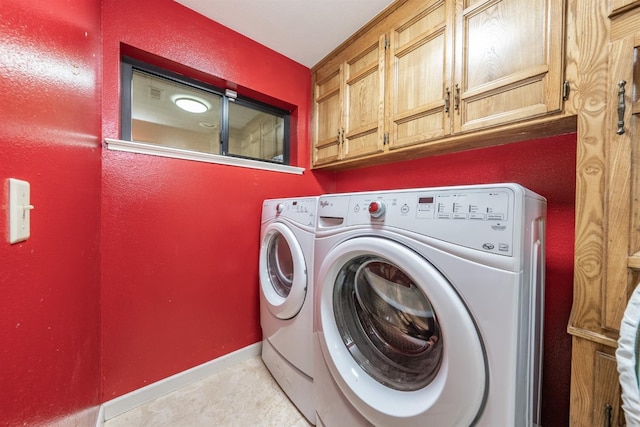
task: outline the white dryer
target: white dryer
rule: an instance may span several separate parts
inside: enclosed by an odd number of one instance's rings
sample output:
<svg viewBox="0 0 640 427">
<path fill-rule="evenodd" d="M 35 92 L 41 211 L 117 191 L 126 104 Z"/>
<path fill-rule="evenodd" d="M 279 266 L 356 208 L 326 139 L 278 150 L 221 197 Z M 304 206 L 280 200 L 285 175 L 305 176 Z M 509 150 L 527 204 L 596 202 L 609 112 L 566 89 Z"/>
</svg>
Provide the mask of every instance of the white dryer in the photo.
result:
<svg viewBox="0 0 640 427">
<path fill-rule="evenodd" d="M 311 423 L 315 424 L 315 407 L 313 401 L 313 363 L 312 338 L 313 316 L 313 256 L 317 205 L 318 197 L 265 200 L 262 207 L 261 242 L 259 261 L 260 283 L 260 319 L 263 336 L 262 349 L 262 359 L 274 378 L 299 410 Z"/>
<path fill-rule="evenodd" d="M 514 183 L 476 186 L 432 188 L 322 196 L 319 200 L 315 252 L 316 299 L 315 303 L 314 344 L 318 352 L 314 365 L 317 423 L 330 427 L 367 425 L 400 427 L 405 426 L 539 426 L 544 276 L 544 248 L 546 200 Z"/>
</svg>

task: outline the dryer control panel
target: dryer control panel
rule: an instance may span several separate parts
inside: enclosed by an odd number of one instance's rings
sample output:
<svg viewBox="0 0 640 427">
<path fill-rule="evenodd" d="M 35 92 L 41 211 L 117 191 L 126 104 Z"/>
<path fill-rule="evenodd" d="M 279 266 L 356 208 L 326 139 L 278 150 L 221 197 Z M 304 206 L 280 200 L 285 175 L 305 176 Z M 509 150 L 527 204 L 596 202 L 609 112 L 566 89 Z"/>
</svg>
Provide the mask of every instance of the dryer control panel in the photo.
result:
<svg viewBox="0 0 640 427">
<path fill-rule="evenodd" d="M 320 198 L 318 206 L 318 231 L 331 229 L 335 227 L 370 227 L 374 229 L 396 229 L 483 251 L 511 256 L 517 239 L 513 231 L 522 229 L 528 209 L 529 216 L 544 215 L 546 203 L 543 198 L 515 184 L 506 184 L 502 186 L 485 186 L 428 188 L 385 192 L 354 193 L 342 195 L 328 195 Z"/>
<path fill-rule="evenodd" d="M 268 199 L 263 202 L 262 213 L 262 222 L 280 218 L 284 219 L 309 228 L 315 228 L 316 222 L 317 203 L 318 199 L 314 196 L 309 198 L 277 199 Z"/>
</svg>

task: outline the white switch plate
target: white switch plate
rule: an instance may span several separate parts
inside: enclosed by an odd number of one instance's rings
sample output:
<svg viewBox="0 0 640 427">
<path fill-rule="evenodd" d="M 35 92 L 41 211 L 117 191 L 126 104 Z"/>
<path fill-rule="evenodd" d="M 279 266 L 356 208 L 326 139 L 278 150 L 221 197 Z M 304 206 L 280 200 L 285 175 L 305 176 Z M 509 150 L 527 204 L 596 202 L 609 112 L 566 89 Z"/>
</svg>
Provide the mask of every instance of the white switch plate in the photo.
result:
<svg viewBox="0 0 640 427">
<path fill-rule="evenodd" d="M 9 244 L 17 243 L 26 240 L 30 237 L 30 212 L 33 207 L 30 203 L 30 186 L 29 182 L 11 178 L 9 178 Z"/>
</svg>

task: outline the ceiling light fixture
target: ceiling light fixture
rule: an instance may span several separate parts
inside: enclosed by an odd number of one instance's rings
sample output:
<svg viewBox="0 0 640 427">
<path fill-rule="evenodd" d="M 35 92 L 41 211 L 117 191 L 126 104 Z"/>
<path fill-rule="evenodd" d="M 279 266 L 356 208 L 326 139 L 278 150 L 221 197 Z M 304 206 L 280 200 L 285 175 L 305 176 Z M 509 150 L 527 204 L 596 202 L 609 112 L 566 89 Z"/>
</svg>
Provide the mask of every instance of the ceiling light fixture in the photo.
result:
<svg viewBox="0 0 640 427">
<path fill-rule="evenodd" d="M 209 108 L 205 103 L 197 99 L 188 97 L 181 97 L 174 99 L 174 103 L 180 108 L 188 112 L 193 113 L 202 113 L 206 112 Z"/>
</svg>

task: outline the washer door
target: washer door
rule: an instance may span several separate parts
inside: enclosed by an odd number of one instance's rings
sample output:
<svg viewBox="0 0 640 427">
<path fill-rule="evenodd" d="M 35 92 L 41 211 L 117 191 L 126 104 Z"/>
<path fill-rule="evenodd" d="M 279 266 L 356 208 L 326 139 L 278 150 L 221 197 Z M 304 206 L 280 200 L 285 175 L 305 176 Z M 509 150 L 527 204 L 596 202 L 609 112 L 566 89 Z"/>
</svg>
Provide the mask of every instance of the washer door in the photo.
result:
<svg viewBox="0 0 640 427">
<path fill-rule="evenodd" d="M 260 253 L 260 263 L 259 261 L 261 290 L 271 313 L 281 319 L 289 319 L 295 317 L 302 307 L 306 296 L 307 280 L 307 271 L 304 256 L 300 245 L 291 229 L 281 223 L 272 223 L 264 230 Z"/>
<path fill-rule="evenodd" d="M 384 238 L 358 237 L 339 244 L 330 251 L 319 269 L 318 284 L 321 288 L 319 304 L 321 340 L 323 355 L 338 385 L 354 407 L 375 425 L 436 425 L 440 427 L 471 425 L 481 412 L 487 388 L 486 362 L 481 340 L 470 314 L 454 288 L 438 270 L 420 255 L 400 244 Z"/>
</svg>

